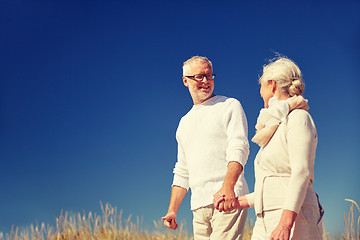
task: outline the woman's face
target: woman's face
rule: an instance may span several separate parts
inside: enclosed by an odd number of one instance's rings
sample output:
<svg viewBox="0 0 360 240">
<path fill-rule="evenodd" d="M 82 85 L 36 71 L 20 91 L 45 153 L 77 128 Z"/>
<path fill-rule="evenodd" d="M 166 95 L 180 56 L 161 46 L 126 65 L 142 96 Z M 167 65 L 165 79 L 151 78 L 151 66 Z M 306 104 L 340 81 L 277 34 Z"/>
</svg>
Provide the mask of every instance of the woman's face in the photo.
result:
<svg viewBox="0 0 360 240">
<path fill-rule="evenodd" d="M 274 87 L 275 81 L 271 80 L 267 81 L 262 80 L 260 83 L 261 85 L 260 90 L 260 94 L 263 99 L 264 103 L 264 107 L 267 108 L 268 108 L 269 99 L 274 96 Z"/>
</svg>

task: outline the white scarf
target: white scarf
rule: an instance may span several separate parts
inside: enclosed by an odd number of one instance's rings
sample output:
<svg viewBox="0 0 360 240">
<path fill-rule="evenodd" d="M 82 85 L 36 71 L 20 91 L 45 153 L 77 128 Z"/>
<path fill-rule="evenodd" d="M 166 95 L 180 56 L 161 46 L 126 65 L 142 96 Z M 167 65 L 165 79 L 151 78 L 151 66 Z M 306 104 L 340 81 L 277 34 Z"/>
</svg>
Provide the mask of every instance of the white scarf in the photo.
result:
<svg viewBox="0 0 360 240">
<path fill-rule="evenodd" d="M 265 147 L 268 143 L 277 129 L 280 123 L 284 121 L 289 113 L 290 112 L 295 109 L 300 109 L 309 110 L 308 101 L 301 96 L 294 96 L 285 100 L 278 100 L 276 96 L 271 97 L 269 100 L 269 107 L 261 109 L 259 115 L 257 119 L 257 123 L 255 127 L 257 131 L 255 135 L 252 139 L 253 142 L 258 144 L 261 147 Z"/>
</svg>

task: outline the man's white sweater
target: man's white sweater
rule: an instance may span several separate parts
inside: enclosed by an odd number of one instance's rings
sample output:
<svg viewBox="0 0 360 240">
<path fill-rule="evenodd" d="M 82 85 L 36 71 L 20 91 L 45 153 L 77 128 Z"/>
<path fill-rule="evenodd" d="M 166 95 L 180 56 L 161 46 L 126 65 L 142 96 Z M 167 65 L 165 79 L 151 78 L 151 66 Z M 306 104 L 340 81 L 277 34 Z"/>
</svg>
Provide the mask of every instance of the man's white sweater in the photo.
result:
<svg viewBox="0 0 360 240">
<path fill-rule="evenodd" d="M 176 137 L 178 144 L 178 159 L 174 169 L 174 176 L 173 185 L 182 187 L 187 189 L 191 187 L 191 209 L 194 210 L 212 204 L 213 200 L 213 194 L 220 190 L 222 184 L 227 172 L 227 164 L 232 161 L 238 162 L 244 167 L 247 161 L 249 150 L 249 145 L 247 135 L 248 130 L 246 117 L 242 107 L 239 101 L 233 98 L 229 98 L 222 96 L 215 96 L 198 105 L 194 105 L 190 111 L 181 119 L 176 133 Z M 244 177 L 244 172 L 242 172 L 234 188 L 235 195 L 238 196 L 248 193 L 248 187 Z"/>
</svg>

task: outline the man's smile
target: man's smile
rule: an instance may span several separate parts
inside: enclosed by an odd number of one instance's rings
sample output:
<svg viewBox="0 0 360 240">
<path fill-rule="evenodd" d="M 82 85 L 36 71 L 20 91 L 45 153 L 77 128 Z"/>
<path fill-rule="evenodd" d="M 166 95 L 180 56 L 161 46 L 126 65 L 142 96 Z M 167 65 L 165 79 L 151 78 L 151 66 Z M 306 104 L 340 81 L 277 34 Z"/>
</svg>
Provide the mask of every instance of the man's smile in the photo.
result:
<svg viewBox="0 0 360 240">
<path fill-rule="evenodd" d="M 205 89 L 206 90 L 210 88 L 210 86 L 200 86 L 199 89 L 202 90 L 200 89 Z"/>
</svg>

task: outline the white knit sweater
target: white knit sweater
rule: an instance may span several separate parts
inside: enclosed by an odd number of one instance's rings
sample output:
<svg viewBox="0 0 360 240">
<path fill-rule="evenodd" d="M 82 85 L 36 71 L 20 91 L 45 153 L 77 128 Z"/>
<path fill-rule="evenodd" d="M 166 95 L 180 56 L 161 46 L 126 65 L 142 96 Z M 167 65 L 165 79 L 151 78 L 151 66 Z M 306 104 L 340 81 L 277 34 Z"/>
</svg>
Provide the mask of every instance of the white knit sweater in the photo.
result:
<svg viewBox="0 0 360 240">
<path fill-rule="evenodd" d="M 258 154 L 254 163 L 255 167 L 255 183 L 254 192 L 246 196 L 250 206 L 255 208 L 256 215 L 262 214 L 262 212 L 281 208 L 293 211 L 299 213 L 301 207 L 318 207 L 318 199 L 312 187 L 314 180 L 314 165 L 317 142 L 317 135 L 314 122 L 310 115 L 307 111 L 296 109 L 291 112 L 284 121 L 282 121 L 267 146 L 261 149 Z"/>
<path fill-rule="evenodd" d="M 234 161 L 239 162 L 243 167 L 246 164 L 249 152 L 249 145 L 247 135 L 248 130 L 246 116 L 239 101 L 233 98 L 229 98 L 222 96 L 215 96 L 210 99 L 198 105 L 194 105 L 190 111 L 181 119 L 177 130 L 176 137 L 178 144 L 178 159 L 174 169 L 174 176 L 173 185 L 182 187 L 187 189 L 191 187 L 191 209 L 194 210 L 201 207 L 209 205 L 213 202 L 213 196 L 221 187 L 227 172 L 227 166 L 230 161 Z M 244 177 L 243 171 L 236 184 L 234 190 L 237 197 L 248 193 L 248 187 Z"/>
</svg>

